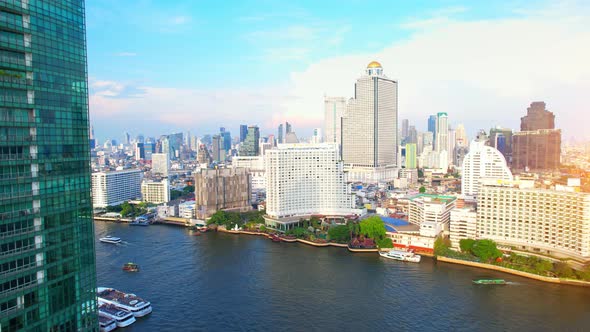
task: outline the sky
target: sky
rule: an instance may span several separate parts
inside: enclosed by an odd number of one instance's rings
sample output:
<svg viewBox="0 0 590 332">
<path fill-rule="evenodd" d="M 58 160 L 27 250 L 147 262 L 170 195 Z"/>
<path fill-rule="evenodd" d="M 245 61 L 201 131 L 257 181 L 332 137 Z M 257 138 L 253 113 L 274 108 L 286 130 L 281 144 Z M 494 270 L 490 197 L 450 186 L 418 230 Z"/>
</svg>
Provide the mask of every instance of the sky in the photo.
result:
<svg viewBox="0 0 590 332">
<path fill-rule="evenodd" d="M 556 114 L 556 127 L 563 129 L 563 139 L 590 139 L 590 133 L 586 128 L 590 118 L 587 98 L 590 92 L 590 1 L 362 1 L 358 0 L 320 1 L 237 1 L 93 0 L 86 4 L 91 123 L 99 142 L 109 138 L 121 140 L 125 132 L 157 137 L 162 134 L 191 131 L 193 135 L 215 134 L 223 126 L 237 136 L 240 124 L 259 125 L 262 135 L 275 134 L 279 123 L 289 121 L 298 136 L 310 136 L 313 128 L 323 128 L 324 95 L 353 97 L 355 80 L 364 73 L 367 63 L 377 59 L 383 66 L 385 75 L 399 82 L 399 123 L 406 118 L 421 131 L 426 130 L 428 115 L 447 111 L 451 125 L 464 124 L 469 134 L 495 126 L 517 129 L 531 101 L 545 101 L 548 109 Z"/>
</svg>

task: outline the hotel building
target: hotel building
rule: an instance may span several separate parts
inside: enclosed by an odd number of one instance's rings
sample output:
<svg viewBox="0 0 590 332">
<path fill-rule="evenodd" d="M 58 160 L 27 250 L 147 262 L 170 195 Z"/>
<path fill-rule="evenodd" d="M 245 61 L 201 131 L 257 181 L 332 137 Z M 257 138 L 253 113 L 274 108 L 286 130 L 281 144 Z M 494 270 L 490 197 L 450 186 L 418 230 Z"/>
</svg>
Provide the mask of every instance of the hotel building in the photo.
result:
<svg viewBox="0 0 590 332">
<path fill-rule="evenodd" d="M 141 170 L 137 169 L 133 169 L 127 170 L 108 172 L 102 172 L 92 173 L 92 194 L 93 204 L 95 208 L 104 208 L 108 206 L 120 205 L 124 202 L 133 199 L 141 198 L 141 185 L 143 174 Z"/>
<path fill-rule="evenodd" d="M 170 201 L 170 190 L 169 183 L 168 179 L 164 179 L 160 181 L 156 181 L 144 180 L 141 185 L 142 200 L 146 202 L 157 204 L 166 203 Z"/>
</svg>

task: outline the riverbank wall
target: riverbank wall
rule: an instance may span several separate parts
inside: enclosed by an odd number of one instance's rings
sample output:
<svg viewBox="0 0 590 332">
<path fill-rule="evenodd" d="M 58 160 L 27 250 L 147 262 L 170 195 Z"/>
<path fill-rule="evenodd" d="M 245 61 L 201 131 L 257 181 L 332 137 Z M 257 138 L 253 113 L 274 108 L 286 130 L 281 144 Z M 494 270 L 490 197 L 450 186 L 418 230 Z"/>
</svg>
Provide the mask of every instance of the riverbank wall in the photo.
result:
<svg viewBox="0 0 590 332">
<path fill-rule="evenodd" d="M 492 270 L 537 280 L 550 283 L 570 285 L 585 287 L 590 287 L 590 282 L 583 281 L 570 279 L 564 279 L 552 277 L 546 277 L 530 273 L 507 268 L 490 264 L 468 261 L 457 259 L 450 258 L 442 256 L 437 256 L 437 261 L 454 264 L 458 264 L 468 266 L 485 269 Z"/>
</svg>

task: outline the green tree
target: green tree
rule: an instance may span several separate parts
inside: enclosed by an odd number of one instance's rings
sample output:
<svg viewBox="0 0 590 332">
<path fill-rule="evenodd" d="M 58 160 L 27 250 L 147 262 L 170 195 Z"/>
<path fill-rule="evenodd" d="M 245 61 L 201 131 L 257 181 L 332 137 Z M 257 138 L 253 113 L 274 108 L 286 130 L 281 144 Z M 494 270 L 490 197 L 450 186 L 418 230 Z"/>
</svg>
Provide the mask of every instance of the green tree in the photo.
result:
<svg viewBox="0 0 590 332">
<path fill-rule="evenodd" d="M 175 200 L 179 198 L 183 195 L 183 192 L 181 191 L 176 190 L 172 189 L 171 191 L 170 189 L 170 200 Z"/>
<path fill-rule="evenodd" d="M 571 278 L 575 277 L 574 272 L 570 266 L 566 263 L 562 262 L 556 262 L 554 266 L 554 273 L 561 278 Z"/>
<path fill-rule="evenodd" d="M 419 189 L 419 193 L 425 193 L 426 192 L 426 188 L 423 186 L 422 185 Z"/>
<path fill-rule="evenodd" d="M 502 256 L 502 252 L 498 249 L 496 243 L 491 240 L 485 239 L 483 240 L 479 240 L 474 243 L 471 250 L 473 254 L 478 257 L 483 261 L 488 261 L 492 259 L 495 259 Z"/>
<path fill-rule="evenodd" d="M 384 223 L 379 216 L 373 216 L 360 221 L 360 234 L 361 234 L 374 240 L 378 240 L 384 238 L 386 234 L 386 229 Z"/>
<path fill-rule="evenodd" d="M 125 203 L 121 204 L 121 215 L 124 217 L 131 215 L 134 213 L 134 209 L 133 205 L 132 205 L 127 202 L 123 202 Z"/>
<path fill-rule="evenodd" d="M 328 230 L 328 234 L 331 240 L 335 242 L 342 242 L 340 243 L 348 242 L 350 239 L 350 234 L 348 226 L 344 225 L 340 225 L 338 226 L 332 227 Z"/>
<path fill-rule="evenodd" d="M 299 238 L 303 238 L 310 233 L 304 228 L 302 227 L 294 227 L 286 232 L 287 235 L 291 235 L 296 237 Z"/>
<path fill-rule="evenodd" d="M 226 212 L 224 211 L 218 211 L 214 213 L 207 222 L 208 224 L 212 224 L 223 225 L 227 223 L 229 219 Z"/>
<path fill-rule="evenodd" d="M 267 228 L 265 225 L 261 225 L 259 229 L 261 232 L 266 232 Z"/>
<path fill-rule="evenodd" d="M 472 239 L 461 239 L 459 243 L 460 245 L 460 250 L 463 252 L 468 252 L 470 253 L 472 249 L 474 244 L 476 241 Z"/>
<path fill-rule="evenodd" d="M 434 244 L 434 254 L 437 256 L 445 256 L 449 250 L 449 248 L 445 242 L 442 236 L 438 236 L 435 241 Z"/>
<path fill-rule="evenodd" d="M 379 247 L 380 248 L 393 248 L 393 243 L 391 239 L 386 237 L 387 238 L 380 239 L 376 241 L 376 243 Z"/>
<path fill-rule="evenodd" d="M 195 191 L 195 187 L 191 185 L 188 185 L 184 187 L 182 191 L 183 191 L 184 194 L 193 193 Z"/>
<path fill-rule="evenodd" d="M 551 271 L 553 268 L 553 264 L 549 261 L 541 259 L 539 259 L 534 265 L 535 271 L 540 274 L 546 274 L 546 272 Z"/>
</svg>

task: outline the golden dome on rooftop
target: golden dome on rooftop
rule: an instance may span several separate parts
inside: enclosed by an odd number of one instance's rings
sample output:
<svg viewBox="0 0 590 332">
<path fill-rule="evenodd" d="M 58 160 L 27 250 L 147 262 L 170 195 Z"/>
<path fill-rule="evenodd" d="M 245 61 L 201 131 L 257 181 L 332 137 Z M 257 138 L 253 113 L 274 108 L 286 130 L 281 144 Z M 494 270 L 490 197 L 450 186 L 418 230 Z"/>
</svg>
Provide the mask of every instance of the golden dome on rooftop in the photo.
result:
<svg viewBox="0 0 590 332">
<path fill-rule="evenodd" d="M 368 64 L 367 68 L 382 68 L 381 64 L 380 63 L 376 61 L 372 61 L 372 62 Z"/>
</svg>

